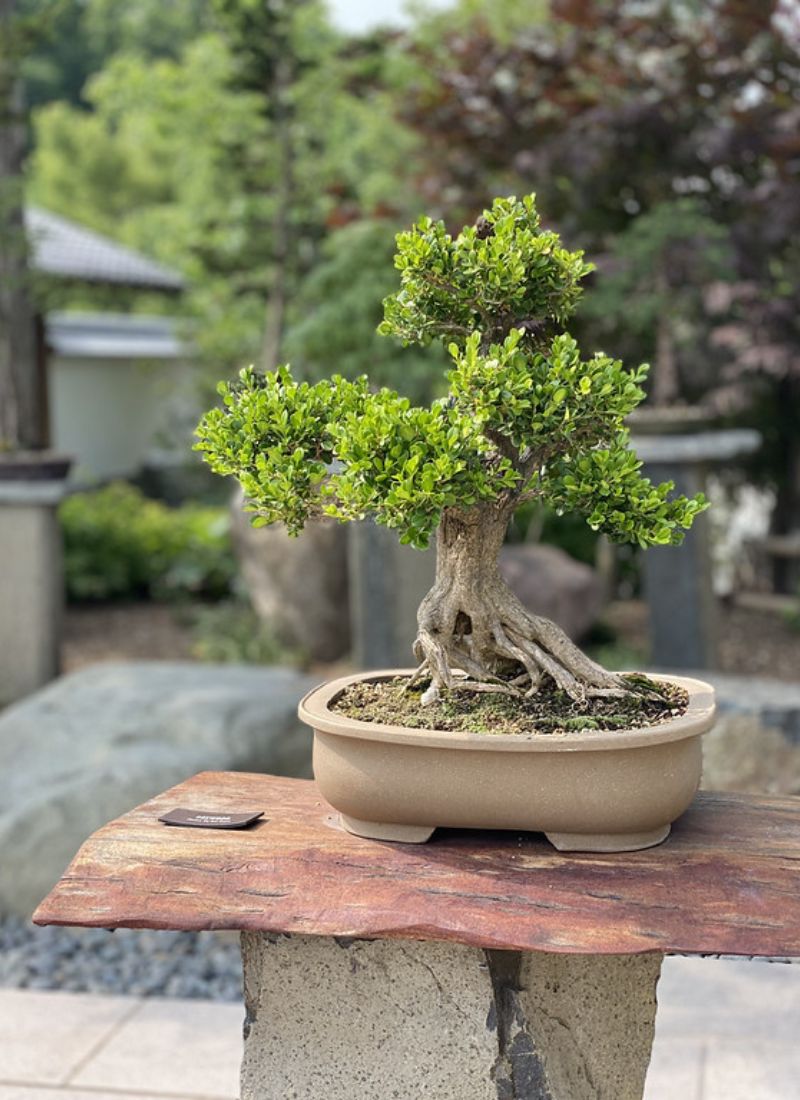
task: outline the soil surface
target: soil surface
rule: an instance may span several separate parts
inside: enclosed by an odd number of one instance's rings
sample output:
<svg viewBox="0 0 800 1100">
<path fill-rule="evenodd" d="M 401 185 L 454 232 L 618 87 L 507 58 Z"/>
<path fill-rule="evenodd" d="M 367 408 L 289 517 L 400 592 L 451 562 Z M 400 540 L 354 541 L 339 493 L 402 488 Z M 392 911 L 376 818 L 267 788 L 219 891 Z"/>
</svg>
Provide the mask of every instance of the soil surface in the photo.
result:
<svg viewBox="0 0 800 1100">
<path fill-rule="evenodd" d="M 132 604 L 103 604 L 96 606 L 69 606 L 65 612 L 62 645 L 62 668 L 66 672 L 99 662 L 137 660 L 191 660 L 192 635 L 190 627 L 182 622 L 174 606 L 144 602 Z"/>
<path fill-rule="evenodd" d="M 332 709 L 354 719 L 413 728 L 493 734 L 558 734 L 583 730 L 609 730 L 638 728 L 653 725 L 684 713 L 688 704 L 687 692 L 674 685 L 658 685 L 644 677 L 629 677 L 632 686 L 644 689 L 645 693 L 612 698 L 592 698 L 582 703 L 575 702 L 564 692 L 544 685 L 532 698 L 519 699 L 505 694 L 455 690 L 436 702 L 423 705 L 420 700 L 427 683 L 407 690 L 408 676 L 381 682 L 360 682 L 346 689 L 332 705 Z"/>
</svg>

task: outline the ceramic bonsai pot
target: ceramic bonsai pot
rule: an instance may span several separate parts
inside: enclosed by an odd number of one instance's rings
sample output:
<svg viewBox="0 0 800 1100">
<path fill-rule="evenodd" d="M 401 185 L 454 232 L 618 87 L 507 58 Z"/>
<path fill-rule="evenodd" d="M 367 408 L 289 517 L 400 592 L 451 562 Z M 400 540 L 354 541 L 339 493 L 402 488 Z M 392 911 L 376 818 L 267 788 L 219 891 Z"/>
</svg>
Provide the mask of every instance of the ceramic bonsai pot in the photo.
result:
<svg viewBox="0 0 800 1100">
<path fill-rule="evenodd" d="M 349 684 L 410 674 L 410 670 L 387 670 L 339 678 L 311 691 L 299 705 L 299 718 L 314 729 L 314 775 L 322 795 L 341 815 L 342 825 L 354 834 L 379 840 L 418 843 L 428 840 L 436 827 L 499 829 L 543 832 L 556 848 L 567 851 L 608 852 L 637 850 L 655 845 L 666 839 L 672 823 L 689 805 L 699 785 L 702 765 L 701 737 L 713 724 L 715 709 L 713 688 L 700 680 L 676 676 L 653 678 L 678 684 L 690 694 L 686 713 L 657 725 L 628 730 L 567 732 L 562 734 L 500 735 L 424 730 L 353 720 L 329 707 Z"/>
</svg>

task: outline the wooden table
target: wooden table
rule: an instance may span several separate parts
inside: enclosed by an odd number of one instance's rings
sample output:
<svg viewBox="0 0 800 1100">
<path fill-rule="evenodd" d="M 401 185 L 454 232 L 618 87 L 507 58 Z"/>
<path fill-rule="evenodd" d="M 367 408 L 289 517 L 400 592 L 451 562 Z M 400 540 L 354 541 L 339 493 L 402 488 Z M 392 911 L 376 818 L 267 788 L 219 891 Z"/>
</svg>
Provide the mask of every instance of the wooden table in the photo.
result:
<svg viewBox="0 0 800 1100">
<path fill-rule="evenodd" d="M 243 1100 L 417 1100 L 637 1100 L 641 1097 L 655 1020 L 655 987 L 664 953 L 800 956 L 800 800 L 702 792 L 661 847 L 614 855 L 557 853 L 540 835 L 439 830 L 427 845 L 410 846 L 365 840 L 346 833 L 311 781 L 232 773 L 202 773 L 110 823 L 91 837 L 33 918 L 39 924 L 202 930 L 235 928 L 243 932 L 246 1016 Z M 264 820 L 244 831 L 186 829 L 161 825 L 159 815 L 178 806 L 223 812 L 265 810 Z"/>
</svg>

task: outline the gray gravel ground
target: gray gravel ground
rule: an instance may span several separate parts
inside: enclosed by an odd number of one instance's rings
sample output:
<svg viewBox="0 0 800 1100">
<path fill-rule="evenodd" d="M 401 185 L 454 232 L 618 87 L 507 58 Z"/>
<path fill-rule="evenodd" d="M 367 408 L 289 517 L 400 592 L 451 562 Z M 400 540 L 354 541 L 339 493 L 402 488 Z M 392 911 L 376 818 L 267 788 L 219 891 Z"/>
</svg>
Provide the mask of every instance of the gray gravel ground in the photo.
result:
<svg viewBox="0 0 800 1100">
<path fill-rule="evenodd" d="M 240 1002 L 242 997 L 242 977 L 238 937 L 234 934 L 118 930 L 112 933 L 100 929 L 38 928 L 18 918 L 0 916 L 0 987 L 5 987 L 205 999 Z"/>
</svg>

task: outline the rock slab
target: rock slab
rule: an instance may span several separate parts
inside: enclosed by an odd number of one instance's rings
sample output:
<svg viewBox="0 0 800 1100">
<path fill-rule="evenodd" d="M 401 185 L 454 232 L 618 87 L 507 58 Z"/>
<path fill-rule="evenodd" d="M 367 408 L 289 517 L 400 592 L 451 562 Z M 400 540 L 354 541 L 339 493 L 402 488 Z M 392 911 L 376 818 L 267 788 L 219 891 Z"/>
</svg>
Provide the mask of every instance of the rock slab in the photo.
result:
<svg viewBox="0 0 800 1100">
<path fill-rule="evenodd" d="M 242 498 L 239 493 L 232 504 L 232 530 L 235 550 L 250 599 L 258 616 L 273 628 L 281 639 L 311 659 L 332 662 L 347 653 L 350 646 L 347 555 L 347 528 L 343 525 L 328 519 L 310 521 L 298 537 L 290 537 L 282 525 L 253 529 L 248 515 L 241 510 Z"/>
<path fill-rule="evenodd" d="M 763 678 L 740 677 L 715 671 L 697 670 L 694 675 L 711 683 L 716 693 L 718 712 L 714 727 L 704 738 L 703 786 L 707 789 L 753 793 L 800 795 L 800 684 Z"/>
<path fill-rule="evenodd" d="M 506 544 L 501 550 L 499 562 L 501 572 L 506 582 L 529 611 L 555 621 L 572 639 L 579 639 L 589 631 L 601 611 L 603 600 L 603 585 L 598 573 L 589 566 L 574 559 L 558 547 L 543 544 Z"/>
<path fill-rule="evenodd" d="M 296 718 L 297 703 L 313 682 L 289 669 L 162 662 L 97 664 L 68 675 L 5 711 L 0 719 L 0 912 L 28 916 L 64 870 L 82 842 L 100 826 L 175 783 L 200 771 L 220 769 L 301 776 L 310 774 L 311 733 Z"/>
</svg>

